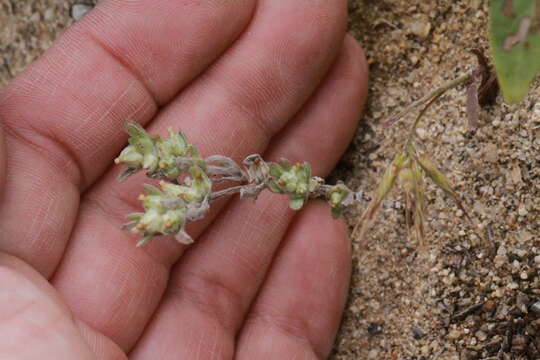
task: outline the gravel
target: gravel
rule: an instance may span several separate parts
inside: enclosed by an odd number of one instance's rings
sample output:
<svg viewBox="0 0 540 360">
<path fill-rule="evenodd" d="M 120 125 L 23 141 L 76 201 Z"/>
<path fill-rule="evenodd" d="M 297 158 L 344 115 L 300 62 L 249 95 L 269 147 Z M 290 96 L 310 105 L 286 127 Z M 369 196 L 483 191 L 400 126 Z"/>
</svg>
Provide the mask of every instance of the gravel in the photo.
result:
<svg viewBox="0 0 540 360">
<path fill-rule="evenodd" d="M 434 105 L 420 125 L 418 133 L 426 151 L 451 180 L 477 224 L 471 227 L 458 207 L 431 183 L 428 188 L 429 251 L 423 255 L 408 234 L 403 210 L 391 208 L 382 212 L 364 248 L 353 238 L 353 259 L 355 266 L 347 308 L 332 359 L 365 359 L 374 351 L 380 359 L 540 359 L 540 314 L 533 305 L 540 301 L 540 151 L 540 87 L 536 80 L 528 97 L 519 105 L 507 106 L 499 96 L 493 107 L 484 110 L 481 119 L 484 126 L 472 136 L 468 134 L 464 89 L 452 90 Z M 351 31 L 366 49 L 370 68 L 370 96 L 367 113 L 353 143 L 333 177 L 345 178 L 348 185 L 355 189 L 372 190 L 396 152 L 396 144 L 402 144 L 416 111 L 389 129 L 380 125 L 393 114 L 432 89 L 473 68 L 476 60 L 467 50 L 476 47 L 487 50 L 487 1 L 374 1 L 350 0 L 349 24 Z M 371 338 L 365 328 L 372 322 L 384 322 L 384 333 Z M 353 227 L 363 208 L 348 212 L 347 220 Z M 394 191 L 389 200 L 403 203 L 405 199 L 400 191 Z M 419 339 L 411 335 L 411 328 L 421 329 L 425 335 Z"/>
<path fill-rule="evenodd" d="M 540 86 L 536 80 L 528 97 L 519 105 L 507 106 L 499 96 L 494 106 L 482 112 L 483 126 L 472 137 L 468 133 L 463 89 L 452 90 L 433 106 L 420 126 L 419 133 L 426 151 L 450 179 L 477 223 L 474 229 L 467 224 L 460 209 L 439 190 L 430 184 L 427 193 L 428 202 L 429 250 L 421 255 L 415 241 L 407 235 L 403 206 L 386 206 L 370 235 L 365 249 L 353 238 L 353 273 L 349 299 L 332 358 L 336 360 L 369 359 L 540 359 L 540 151 Z M 370 69 L 369 104 L 362 123 L 349 150 L 334 173 L 334 179 L 341 178 L 352 188 L 372 191 L 385 168 L 396 153 L 396 144 L 403 143 L 411 115 L 387 130 L 380 125 L 384 119 L 427 92 L 475 66 L 475 58 L 466 51 L 473 47 L 486 48 L 487 0 L 446 0 L 432 1 L 410 0 L 349 0 L 349 26 L 352 33 L 366 48 Z M 82 15 L 81 2 L 72 0 L 0 0 L 0 85 L 5 84 L 48 48 L 61 31 Z M 347 211 L 347 220 L 352 228 L 363 208 Z M 387 204 L 404 204 L 405 200 L 399 191 L 394 191 Z"/>
</svg>

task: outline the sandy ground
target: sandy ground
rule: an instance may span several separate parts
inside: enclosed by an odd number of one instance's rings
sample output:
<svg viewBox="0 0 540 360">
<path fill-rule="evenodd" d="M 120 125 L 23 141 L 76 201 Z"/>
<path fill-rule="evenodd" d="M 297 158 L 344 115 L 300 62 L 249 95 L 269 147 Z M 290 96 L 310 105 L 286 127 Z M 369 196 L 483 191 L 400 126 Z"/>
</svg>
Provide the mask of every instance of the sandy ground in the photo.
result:
<svg viewBox="0 0 540 360">
<path fill-rule="evenodd" d="M 540 89 L 537 81 L 528 97 L 520 105 L 506 106 L 499 97 L 495 106 L 483 112 L 484 127 L 474 136 L 468 136 L 463 89 L 449 91 L 428 113 L 419 130 L 426 150 L 451 180 L 480 226 L 474 232 L 453 202 L 432 185 L 428 186 L 429 250 L 426 256 L 419 255 L 417 244 L 407 234 L 403 207 L 404 199 L 399 190 L 393 193 L 369 239 L 368 248 L 362 248 L 354 238 L 354 270 L 349 300 L 332 359 L 540 359 L 540 188 Z M 371 191 L 397 150 L 395 144 L 403 143 L 406 126 L 412 121 L 411 115 L 392 128 L 383 129 L 381 121 L 429 90 L 473 68 L 475 61 L 466 51 L 474 47 L 486 48 L 487 0 L 441 0 L 435 1 L 405 0 L 350 0 L 350 30 L 366 48 L 370 64 L 370 97 L 367 112 L 352 144 L 332 177 L 341 178 L 351 187 Z M 5 84 L 46 49 L 65 27 L 72 23 L 70 7 L 77 0 L 0 0 L 0 85 Z M 348 210 L 347 219 L 353 226 L 362 208 Z"/>
</svg>

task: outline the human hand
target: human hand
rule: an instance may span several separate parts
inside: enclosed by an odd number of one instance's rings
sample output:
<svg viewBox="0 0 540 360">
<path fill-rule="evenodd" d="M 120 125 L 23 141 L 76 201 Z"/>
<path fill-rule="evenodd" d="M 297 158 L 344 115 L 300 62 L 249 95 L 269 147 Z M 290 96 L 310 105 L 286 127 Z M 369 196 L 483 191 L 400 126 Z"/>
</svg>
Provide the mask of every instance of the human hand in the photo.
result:
<svg viewBox="0 0 540 360">
<path fill-rule="evenodd" d="M 126 143 L 123 127 L 127 120 L 137 121 L 154 133 L 164 133 L 168 126 L 185 132 L 205 155 L 222 154 L 240 160 L 249 153 L 262 153 L 268 159 L 286 158 L 311 162 L 315 175 L 326 176 L 339 158 L 354 132 L 366 95 L 367 69 L 361 48 L 346 35 L 346 0 L 211 0 L 204 1 L 106 0 L 68 31 L 52 49 L 0 93 L 0 123 L 4 132 L 5 147 L 0 146 L 0 305 L 0 359 L 125 359 L 196 359 L 219 358 L 257 359 L 324 358 L 331 349 L 347 292 L 350 267 L 349 242 L 344 224 L 331 218 L 325 204 L 313 202 L 297 215 L 288 209 L 286 197 L 263 193 L 256 202 L 234 199 L 214 204 L 211 215 L 187 229 L 197 242 L 188 249 L 168 237 L 156 238 L 145 248 L 135 248 L 137 238 L 121 230 L 125 215 L 141 207 L 136 199 L 144 178 L 138 174 L 122 185 L 115 182 L 121 168 L 111 168 L 112 161 Z"/>
</svg>

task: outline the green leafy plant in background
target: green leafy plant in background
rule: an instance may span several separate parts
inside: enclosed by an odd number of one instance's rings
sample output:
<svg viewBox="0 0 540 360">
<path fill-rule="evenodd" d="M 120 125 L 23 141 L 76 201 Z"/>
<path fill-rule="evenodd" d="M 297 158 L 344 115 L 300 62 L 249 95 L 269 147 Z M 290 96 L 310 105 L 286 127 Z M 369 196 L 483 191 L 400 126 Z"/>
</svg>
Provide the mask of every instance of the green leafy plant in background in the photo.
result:
<svg viewBox="0 0 540 360">
<path fill-rule="evenodd" d="M 500 87 L 506 101 L 511 104 L 517 103 L 523 99 L 527 92 L 530 84 L 540 69 L 540 0 L 490 0 L 490 28 L 491 52 Z"/>
</svg>

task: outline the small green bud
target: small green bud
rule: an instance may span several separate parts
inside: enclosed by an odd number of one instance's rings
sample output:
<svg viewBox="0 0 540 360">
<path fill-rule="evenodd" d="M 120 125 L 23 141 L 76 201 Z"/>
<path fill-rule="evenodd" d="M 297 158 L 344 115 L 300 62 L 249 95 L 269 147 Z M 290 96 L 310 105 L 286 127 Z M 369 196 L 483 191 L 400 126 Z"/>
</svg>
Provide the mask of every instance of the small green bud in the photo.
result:
<svg viewBox="0 0 540 360">
<path fill-rule="evenodd" d="M 180 156 L 193 155 L 195 154 L 188 154 L 188 151 L 192 149 L 187 140 L 187 139 L 183 133 L 177 133 L 171 128 L 168 129 L 169 135 L 168 143 L 170 148 L 169 154 L 176 156 Z"/>
<path fill-rule="evenodd" d="M 137 124 L 131 122 L 127 124 L 127 131 L 130 135 L 129 144 L 115 160 L 115 164 L 125 164 L 129 170 L 136 170 L 134 171 L 130 171 L 128 175 L 142 169 L 146 169 L 150 171 L 154 171 L 158 168 L 159 159 L 157 156 L 154 141 L 155 143 L 155 138 L 150 135 L 141 127 Z"/>
<path fill-rule="evenodd" d="M 303 207 L 304 203 L 304 198 L 291 198 L 289 201 L 289 207 L 293 210 L 299 210 Z"/>
<path fill-rule="evenodd" d="M 142 195 L 138 198 L 143 202 L 143 206 L 146 211 L 148 211 L 152 210 L 157 211 L 161 213 L 165 211 L 165 209 L 161 201 L 165 198 L 164 195 Z"/>
<path fill-rule="evenodd" d="M 142 167 L 143 160 L 144 156 L 138 151 L 136 147 L 130 145 L 125 148 L 115 160 L 115 164 L 124 164 L 133 169 L 140 168 Z"/>
<path fill-rule="evenodd" d="M 189 171 L 193 179 L 191 186 L 197 193 L 197 200 L 201 200 L 207 196 L 211 192 L 212 183 L 204 171 L 198 166 L 192 166 Z"/>
<path fill-rule="evenodd" d="M 193 188 L 189 186 L 179 185 L 174 184 L 163 181 L 161 181 L 160 184 L 161 189 L 166 193 L 168 197 L 175 197 L 180 198 L 187 202 L 190 202 L 198 198 L 197 191 Z"/>
<path fill-rule="evenodd" d="M 268 187 L 272 192 L 284 194 L 288 194 L 291 196 L 290 205 L 291 208 L 297 210 L 301 208 L 309 197 L 311 192 L 319 187 L 322 179 L 317 178 L 311 179 L 311 167 L 306 163 L 303 164 L 299 163 L 292 165 L 286 160 L 282 160 L 279 164 L 273 163 L 269 163 L 269 172 L 271 179 L 268 183 Z"/>
<path fill-rule="evenodd" d="M 330 202 L 332 206 L 336 206 L 339 205 L 339 204 L 343 198 L 342 194 L 339 192 L 332 192 L 330 196 Z"/>
<path fill-rule="evenodd" d="M 270 176 L 276 179 L 279 179 L 285 170 L 278 164 L 274 163 L 270 163 L 268 164 L 269 168 L 269 172 Z"/>
<path fill-rule="evenodd" d="M 172 210 L 167 212 L 163 215 L 164 227 L 162 233 L 167 234 L 175 234 L 181 229 L 185 222 L 185 210 Z"/>
<path fill-rule="evenodd" d="M 160 234 L 163 228 L 164 222 L 163 218 L 160 213 L 156 209 L 151 209 L 146 211 L 144 216 L 140 219 L 139 223 L 135 229 L 142 231 L 148 234 Z"/>
<path fill-rule="evenodd" d="M 280 181 L 284 183 L 285 184 L 285 188 L 288 192 L 292 193 L 296 191 L 298 184 L 298 180 L 297 176 L 294 172 L 288 171 L 290 172 L 286 172 L 280 177 Z"/>
<path fill-rule="evenodd" d="M 154 143 L 154 137 L 150 135 L 139 125 L 130 121 L 127 125 L 127 133 L 131 136 L 129 140 L 129 144 L 135 147 L 139 153 L 140 153 L 144 156 L 154 151 L 155 144 Z"/>
<path fill-rule="evenodd" d="M 153 152 L 149 152 L 144 155 L 144 159 L 142 165 L 142 167 L 150 172 L 153 172 L 157 170 L 159 165 L 159 159 L 157 155 L 152 151 Z"/>
<path fill-rule="evenodd" d="M 339 217 L 343 211 L 345 206 L 344 202 L 352 191 L 342 183 L 338 183 L 330 188 L 327 193 L 326 196 L 330 205 L 332 209 L 332 216 L 335 218 Z"/>
</svg>

